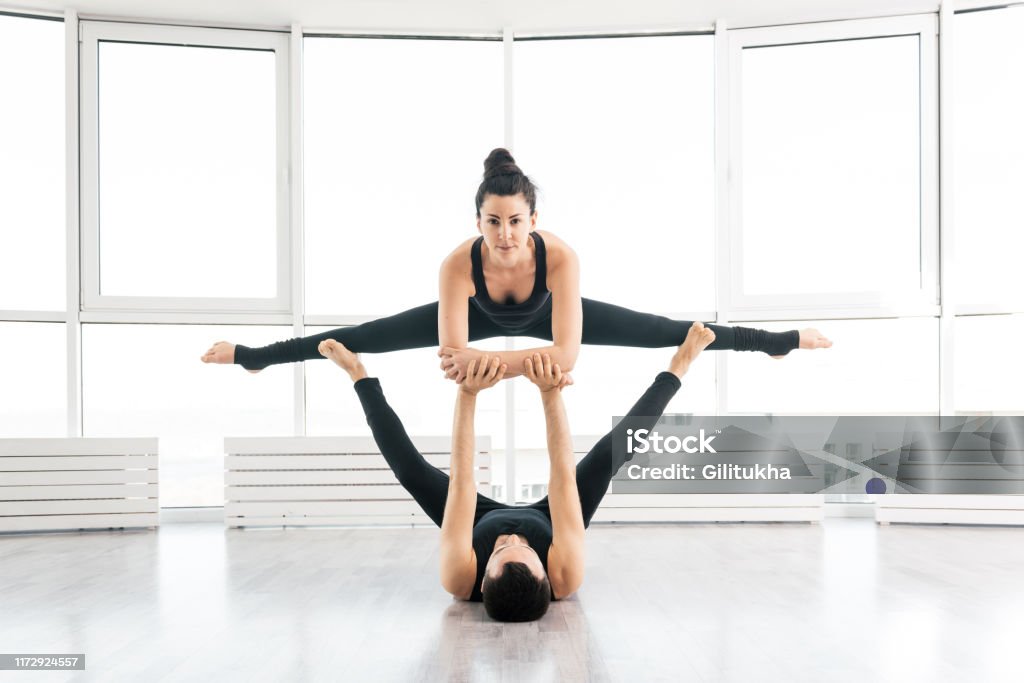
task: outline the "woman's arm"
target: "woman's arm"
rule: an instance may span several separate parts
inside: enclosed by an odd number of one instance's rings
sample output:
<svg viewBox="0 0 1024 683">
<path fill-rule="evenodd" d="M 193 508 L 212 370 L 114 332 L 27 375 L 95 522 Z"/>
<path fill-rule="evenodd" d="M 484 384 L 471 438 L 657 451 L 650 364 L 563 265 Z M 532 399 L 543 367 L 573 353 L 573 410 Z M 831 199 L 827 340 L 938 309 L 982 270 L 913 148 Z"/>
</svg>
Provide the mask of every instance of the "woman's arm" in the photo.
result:
<svg viewBox="0 0 1024 683">
<path fill-rule="evenodd" d="M 468 304 L 468 300 L 475 292 L 472 280 L 471 262 L 469 254 L 471 240 L 461 245 L 442 262 L 439 277 L 438 338 L 441 347 L 464 348 L 468 347 Z"/>
<path fill-rule="evenodd" d="M 440 555 L 440 574 L 443 588 L 459 599 L 468 599 L 472 593 L 476 577 L 478 560 L 472 547 L 472 531 L 477 495 L 474 471 L 475 447 L 474 421 L 475 417 L 476 395 L 480 390 L 494 385 L 501 379 L 504 369 L 497 357 L 486 358 L 479 365 L 474 362 L 466 379 L 458 390 L 453 424 L 449 487 L 441 528 Z"/>
<path fill-rule="evenodd" d="M 556 598 L 563 598 L 575 592 L 583 582 L 585 563 L 584 523 L 576 478 L 576 468 L 569 425 L 560 391 L 564 384 L 562 372 L 549 356 L 536 354 L 532 359 L 526 359 L 526 376 L 540 389 L 545 415 L 550 466 L 548 498 L 553 530 L 552 541 L 548 554 L 548 575 Z"/>
<path fill-rule="evenodd" d="M 545 232 L 545 242 L 555 248 L 549 248 L 549 264 L 547 284 L 552 296 L 552 346 L 501 352 L 502 360 L 510 367 L 505 377 L 514 377 L 524 374 L 524 361 L 537 353 L 545 353 L 566 372 L 571 371 L 578 356 L 582 334 L 582 302 L 579 289 L 579 263 L 575 252 L 562 241 Z M 445 344 L 445 335 L 440 332 L 441 348 L 438 355 L 442 357 L 441 367 L 449 378 L 461 382 L 470 361 L 481 357 L 485 352 L 463 345 Z"/>
</svg>

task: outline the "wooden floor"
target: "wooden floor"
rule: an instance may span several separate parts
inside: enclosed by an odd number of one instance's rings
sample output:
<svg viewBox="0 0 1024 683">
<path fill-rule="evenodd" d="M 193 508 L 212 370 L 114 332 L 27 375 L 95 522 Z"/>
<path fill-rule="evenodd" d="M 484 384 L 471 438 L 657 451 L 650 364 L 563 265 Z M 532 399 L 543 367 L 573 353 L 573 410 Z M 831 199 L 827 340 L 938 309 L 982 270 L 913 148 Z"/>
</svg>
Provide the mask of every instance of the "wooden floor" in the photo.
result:
<svg viewBox="0 0 1024 683">
<path fill-rule="evenodd" d="M 502 625 L 488 620 L 479 604 L 452 602 L 437 580 L 437 529 L 227 530 L 218 524 L 177 524 L 146 532 L 108 532 L 0 537 L 0 653 L 86 653 L 86 672 L 0 672 L 0 681 L 562 681 L 928 681 L 1024 681 L 1024 528 L 875 525 L 871 519 L 827 519 L 824 524 L 766 524 L 594 525 L 588 532 L 588 570 L 585 584 L 575 598 L 556 604 L 540 622 Z"/>
</svg>

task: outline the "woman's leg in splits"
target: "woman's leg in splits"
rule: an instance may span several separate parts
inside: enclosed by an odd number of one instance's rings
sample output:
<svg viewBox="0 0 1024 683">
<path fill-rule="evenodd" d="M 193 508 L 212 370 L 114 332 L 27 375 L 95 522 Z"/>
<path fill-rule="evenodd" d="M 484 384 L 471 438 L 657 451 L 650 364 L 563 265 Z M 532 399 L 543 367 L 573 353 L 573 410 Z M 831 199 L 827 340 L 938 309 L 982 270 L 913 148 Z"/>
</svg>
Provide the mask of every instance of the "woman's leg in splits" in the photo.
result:
<svg viewBox="0 0 1024 683">
<path fill-rule="evenodd" d="M 675 320 L 662 316 L 639 312 L 611 304 L 582 298 L 582 344 L 653 348 L 677 346 L 683 343 L 693 321 Z M 784 332 L 773 332 L 752 328 L 706 324 L 716 335 L 715 341 L 707 348 L 711 350 L 762 351 L 773 356 L 784 355 L 800 346 L 800 333 L 797 329 Z M 550 320 L 524 333 L 524 335 L 551 341 Z"/>
<path fill-rule="evenodd" d="M 440 527 L 443 520 L 449 485 L 449 476 L 429 463 L 415 447 L 400 420 L 385 398 L 378 379 L 366 376 L 365 369 L 354 354 L 333 344 L 330 357 L 354 379 L 354 388 L 362 406 L 369 426 L 380 451 L 401 485 L 406 489 L 431 520 Z M 478 492 L 474 524 L 488 511 L 508 507 Z"/>
<path fill-rule="evenodd" d="M 252 348 L 239 344 L 235 345 L 234 362 L 249 370 L 259 370 L 271 365 L 319 359 L 324 358 L 317 350 L 321 340 L 334 339 L 353 352 L 381 353 L 402 350 L 438 346 L 438 303 L 434 302 L 393 315 L 357 325 L 342 327 L 315 335 L 276 342 L 264 347 Z M 471 305 L 469 309 L 469 341 L 504 335 L 503 331 Z"/>
</svg>

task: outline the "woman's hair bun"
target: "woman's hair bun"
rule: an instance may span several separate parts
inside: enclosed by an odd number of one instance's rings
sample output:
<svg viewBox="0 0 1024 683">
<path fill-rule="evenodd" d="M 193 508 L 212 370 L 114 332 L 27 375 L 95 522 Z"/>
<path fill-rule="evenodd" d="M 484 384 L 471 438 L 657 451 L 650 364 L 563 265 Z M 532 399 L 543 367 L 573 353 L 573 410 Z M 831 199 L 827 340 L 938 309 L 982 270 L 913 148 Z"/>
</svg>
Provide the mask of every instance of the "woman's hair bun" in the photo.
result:
<svg viewBox="0 0 1024 683">
<path fill-rule="evenodd" d="M 531 215 L 536 213 L 537 189 L 533 182 L 522 171 L 507 148 L 494 148 L 485 160 L 483 178 L 475 196 L 476 216 L 480 218 L 484 198 L 488 195 L 503 196 L 513 196 L 521 194 L 529 206 Z"/>
<path fill-rule="evenodd" d="M 490 152 L 484 163 L 484 178 L 488 178 L 501 175 L 522 174 L 521 169 L 517 166 L 513 157 L 507 149 L 503 148 L 496 148 Z"/>
</svg>

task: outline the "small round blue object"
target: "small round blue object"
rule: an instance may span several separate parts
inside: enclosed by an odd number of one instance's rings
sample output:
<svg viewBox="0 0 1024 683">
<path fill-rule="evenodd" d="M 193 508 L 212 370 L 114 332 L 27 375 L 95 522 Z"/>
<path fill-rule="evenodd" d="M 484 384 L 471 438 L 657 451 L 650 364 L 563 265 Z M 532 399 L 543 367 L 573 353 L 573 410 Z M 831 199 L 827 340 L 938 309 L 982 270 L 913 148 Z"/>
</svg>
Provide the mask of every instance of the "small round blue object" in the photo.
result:
<svg viewBox="0 0 1024 683">
<path fill-rule="evenodd" d="M 865 488 L 866 493 L 871 494 L 884 494 L 886 491 L 886 483 L 881 479 L 876 477 L 871 479 L 866 483 Z"/>
</svg>

